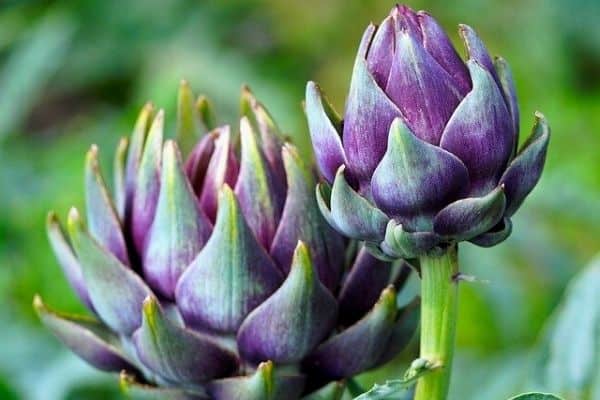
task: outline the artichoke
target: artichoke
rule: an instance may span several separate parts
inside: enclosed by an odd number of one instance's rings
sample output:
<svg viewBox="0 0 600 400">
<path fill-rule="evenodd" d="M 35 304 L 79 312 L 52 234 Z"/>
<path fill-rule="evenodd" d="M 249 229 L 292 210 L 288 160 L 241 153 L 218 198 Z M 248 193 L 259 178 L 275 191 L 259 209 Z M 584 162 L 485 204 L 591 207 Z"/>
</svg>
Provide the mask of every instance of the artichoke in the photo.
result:
<svg viewBox="0 0 600 400">
<path fill-rule="evenodd" d="M 86 221 L 74 207 L 69 213 L 66 231 L 54 213 L 49 214 L 47 227 L 50 242 L 69 282 L 94 317 L 72 316 L 49 309 L 37 295 L 33 303 L 44 324 L 82 359 L 104 371 L 122 371 L 121 383 L 128 391 L 164 398 L 265 399 L 297 399 L 333 381 L 337 381 L 386 362 L 401 349 L 415 328 L 414 307 L 397 308 L 396 291 L 407 277 L 407 266 L 379 261 L 354 242 L 346 242 L 322 219 L 313 192 L 316 178 L 311 167 L 300 158 L 295 148 L 285 141 L 269 114 L 246 88 L 243 93 L 239 136 L 232 134 L 229 126 L 215 127 L 213 109 L 204 97 L 195 100 L 187 83 L 182 83 L 178 99 L 177 140 L 163 140 L 164 113 L 147 104 L 141 112 L 129 141 L 122 139 L 117 149 L 114 164 L 114 188 L 112 197 L 99 168 L 98 149 L 93 145 L 85 160 Z M 177 142 L 188 155 L 184 163 Z"/>
<path fill-rule="evenodd" d="M 492 246 L 506 239 L 511 231 L 511 218 L 538 181 L 543 168 L 550 134 L 546 119 L 538 112 L 532 134 L 519 149 L 519 112 L 512 75 L 507 63 L 501 58 L 492 59 L 472 27 L 461 25 L 459 31 L 469 56 L 464 63 L 440 25 L 425 11 L 416 12 L 405 6 L 396 6 L 378 27 L 371 25 L 365 30 L 356 58 L 343 121 L 328 103 L 317 85 L 309 81 L 306 90 L 306 111 L 315 154 L 321 174 L 333 186 L 322 185 L 317 189 L 318 203 L 325 217 L 336 230 L 349 237 L 365 241 L 373 253 L 383 257 L 418 257 L 435 249 L 463 241 L 469 241 L 481 246 Z"/>
</svg>

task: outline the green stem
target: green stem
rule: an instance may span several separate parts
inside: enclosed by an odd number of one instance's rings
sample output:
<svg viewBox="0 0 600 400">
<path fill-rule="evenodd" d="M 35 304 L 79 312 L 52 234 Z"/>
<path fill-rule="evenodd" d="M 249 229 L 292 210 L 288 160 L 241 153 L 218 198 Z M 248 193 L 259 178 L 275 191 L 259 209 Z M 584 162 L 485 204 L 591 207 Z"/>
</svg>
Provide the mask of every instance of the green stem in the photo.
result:
<svg viewBox="0 0 600 400">
<path fill-rule="evenodd" d="M 457 248 L 455 244 L 441 252 L 420 257 L 421 281 L 421 332 L 420 357 L 427 360 L 437 366 L 434 370 L 420 378 L 417 384 L 415 400 L 443 400 L 447 397 L 450 379 L 455 337 L 457 309 L 457 283 L 455 279 L 458 272 Z"/>
</svg>

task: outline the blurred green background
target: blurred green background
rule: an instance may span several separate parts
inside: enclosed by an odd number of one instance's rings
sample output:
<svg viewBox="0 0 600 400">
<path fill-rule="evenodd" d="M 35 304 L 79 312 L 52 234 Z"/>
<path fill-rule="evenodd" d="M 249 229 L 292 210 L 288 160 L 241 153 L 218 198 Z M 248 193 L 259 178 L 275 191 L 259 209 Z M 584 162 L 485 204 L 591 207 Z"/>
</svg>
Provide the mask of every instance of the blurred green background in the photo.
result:
<svg viewBox="0 0 600 400">
<path fill-rule="evenodd" d="M 306 80 L 318 80 L 338 109 L 342 111 L 357 43 L 368 22 L 382 20 L 394 3 L 387 1 L 335 0 L 279 1 L 275 0 L 207 1 L 164 0 L 124 1 L 9 1 L 0 4 L 0 399 L 95 399 L 119 398 L 115 376 L 95 372 L 69 353 L 40 326 L 30 307 L 34 292 L 40 293 L 52 307 L 73 311 L 82 311 L 53 257 L 45 236 L 45 214 L 52 208 L 64 216 L 71 205 L 82 206 L 83 155 L 91 143 L 99 144 L 105 168 L 120 137 L 129 133 L 139 109 L 147 99 L 166 109 L 169 127 L 173 128 L 176 91 L 182 77 L 214 101 L 222 122 L 236 120 L 240 86 L 246 82 L 271 111 L 283 129 L 291 135 L 307 157 L 311 155 L 301 104 Z M 543 111 L 554 130 L 545 172 L 538 187 L 514 220 L 514 232 L 510 239 L 495 248 L 483 250 L 467 244 L 462 246 L 462 269 L 483 281 L 461 285 L 457 357 L 451 399 L 501 399 L 520 390 L 551 387 L 542 364 L 548 364 L 547 338 L 552 335 L 556 312 L 568 283 L 600 249 L 600 2 L 596 0 L 459 0 L 409 1 L 411 7 L 429 10 L 450 32 L 457 45 L 456 24 L 464 22 L 476 28 L 493 54 L 503 54 L 513 68 L 522 111 L 522 137 L 529 132 L 535 110 Z M 583 350 L 600 370 L 600 298 L 574 308 L 583 314 L 596 316 L 587 327 L 592 339 Z M 391 367 L 362 378 L 365 385 L 397 375 L 416 353 L 415 344 Z M 562 342 L 567 349 L 580 343 L 567 330 Z M 592 399 L 592 391 L 587 389 L 571 398 Z M 585 281 L 596 280 L 596 294 L 600 291 L 597 272 Z"/>
</svg>

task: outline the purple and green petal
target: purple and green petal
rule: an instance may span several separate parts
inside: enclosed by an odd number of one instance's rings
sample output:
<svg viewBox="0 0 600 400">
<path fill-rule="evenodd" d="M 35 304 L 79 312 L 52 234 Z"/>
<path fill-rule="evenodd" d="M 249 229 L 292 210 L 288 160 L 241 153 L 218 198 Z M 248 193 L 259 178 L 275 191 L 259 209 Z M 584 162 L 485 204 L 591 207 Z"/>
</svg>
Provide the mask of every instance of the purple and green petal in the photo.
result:
<svg viewBox="0 0 600 400">
<path fill-rule="evenodd" d="M 305 104 L 305 110 L 314 151 L 317 164 L 322 175 L 329 183 L 333 183 L 336 171 L 342 165 L 346 164 L 346 161 L 340 135 L 341 129 L 341 120 L 324 97 L 319 87 L 313 82 L 308 82 L 306 89 Z"/>
<path fill-rule="evenodd" d="M 133 340 L 139 358 L 145 366 L 171 383 L 190 384 L 199 384 L 211 379 L 226 376 L 236 371 L 238 367 L 238 361 L 235 354 L 219 345 L 214 340 L 203 334 L 178 326 L 166 317 L 156 298 L 149 296 L 143 303 L 142 316 L 142 325 L 133 335 Z"/>
<path fill-rule="evenodd" d="M 440 243 L 441 239 L 436 233 L 429 231 L 419 231 L 413 232 L 405 230 L 402 224 L 398 224 L 395 220 L 390 220 L 386 228 L 385 238 L 381 245 L 382 250 L 390 256 L 398 258 L 414 258 L 427 252 Z"/>
<path fill-rule="evenodd" d="M 125 221 L 126 205 L 127 207 L 126 198 L 126 160 L 129 143 L 128 138 L 121 138 L 117 146 L 113 163 L 113 177 L 114 185 L 113 196 L 115 207 L 119 219 L 122 223 Z"/>
<path fill-rule="evenodd" d="M 382 88 L 386 88 L 394 56 L 395 44 L 395 19 L 391 16 L 387 16 L 377 29 L 370 45 L 367 56 L 367 64 L 368 68 L 376 82 Z"/>
<path fill-rule="evenodd" d="M 275 189 L 280 193 L 285 194 L 285 190 L 286 184 L 284 166 L 281 152 L 284 142 L 283 136 L 279 128 L 270 114 L 267 110 L 254 96 L 248 87 L 244 86 L 242 89 L 241 102 L 241 114 L 249 119 L 252 126 L 260 135 L 261 147 L 274 175 L 276 184 Z"/>
<path fill-rule="evenodd" d="M 491 74 L 476 61 L 470 60 L 468 64 L 473 82 L 473 88 L 458 106 L 447 124 L 439 146 L 459 157 L 468 168 L 471 185 L 471 195 L 478 196 L 485 194 L 495 187 L 513 151 L 515 137 L 513 133 L 513 126 L 511 117 L 503 97 Z"/>
<path fill-rule="evenodd" d="M 188 157 L 185 163 L 185 171 L 191 185 L 195 193 L 199 196 L 202 190 L 205 176 L 207 172 L 208 166 L 215 148 L 215 141 L 218 135 L 212 132 L 210 132 L 203 137 L 194 148 Z"/>
<path fill-rule="evenodd" d="M 104 371 L 115 371 L 126 370 L 137 373 L 137 370 L 118 347 L 119 338 L 100 322 L 90 317 L 63 314 L 50 309 L 43 303 L 40 297 L 36 295 L 33 301 L 34 308 L 44 325 L 72 351 L 93 366 Z"/>
<path fill-rule="evenodd" d="M 287 196 L 279 226 L 270 249 L 271 255 L 283 272 L 287 273 L 289 271 L 295 248 L 299 240 L 304 241 L 311 250 L 313 262 L 322 283 L 331 290 L 335 289 L 338 283 L 343 263 L 343 257 L 338 256 L 344 252 L 343 240 L 327 223 L 319 211 L 313 190 L 316 184 L 316 180 L 312 170 L 302 159 L 293 146 L 286 144 L 283 150 L 283 154 L 288 186 Z"/>
<path fill-rule="evenodd" d="M 285 200 L 285 193 L 279 190 L 275 172 L 271 169 L 258 141 L 256 134 L 247 117 L 242 117 L 240 124 L 241 146 L 241 157 L 239 174 L 235 188 L 235 193 L 246 221 L 252 231 L 263 247 L 268 248 L 272 241 L 278 226 Z"/>
<path fill-rule="evenodd" d="M 491 229 L 486 232 L 479 235 L 473 238 L 469 239 L 470 242 L 477 245 L 481 247 L 490 247 L 500 243 L 506 239 L 511 234 L 512 230 L 512 221 L 508 218 L 503 218 L 498 224 Z"/>
<path fill-rule="evenodd" d="M 438 144 L 445 125 L 462 98 L 461 92 L 453 79 L 423 47 L 413 36 L 406 32 L 399 32 L 396 38 L 396 49 L 394 61 L 391 68 L 389 80 L 385 91 L 394 103 L 399 107 L 407 123 L 416 136 L 425 141 L 434 145 Z"/>
<path fill-rule="evenodd" d="M 167 299 L 173 299 L 176 285 L 182 273 L 194 259 L 206 242 L 211 232 L 212 224 L 198 206 L 195 195 L 183 170 L 181 158 L 175 142 L 169 140 L 165 143 L 162 159 L 159 196 L 154 219 L 147 237 L 143 261 L 144 277 L 153 289 Z"/>
<path fill-rule="evenodd" d="M 393 262 L 402 257 L 398 252 L 391 250 L 388 245 L 387 247 L 384 242 L 379 243 L 371 242 L 364 242 L 365 248 L 376 258 L 382 261 L 389 262 Z"/>
<path fill-rule="evenodd" d="M 392 267 L 391 263 L 382 261 L 376 258 L 369 253 L 367 249 L 361 248 L 356 257 L 353 265 L 344 280 L 338 296 L 339 310 L 339 320 L 345 325 L 352 324 L 364 316 L 373 306 L 377 301 L 381 292 L 390 282 Z"/>
<path fill-rule="evenodd" d="M 538 182 L 542 172 L 546 157 L 547 149 L 550 137 L 550 129 L 544 116 L 539 112 L 535 114 L 536 121 L 531 134 L 522 147 L 522 148 L 510 164 L 499 182 L 504 185 L 507 200 L 506 215 L 509 217 L 515 213 L 522 203 L 525 198 L 531 191 Z"/>
<path fill-rule="evenodd" d="M 519 140 L 520 120 L 520 115 L 515 85 L 511 70 L 506 60 L 500 57 L 496 57 L 494 61 L 495 69 L 498 76 L 501 89 L 509 111 L 511 116 L 514 135 L 514 147 L 513 156 L 516 152 Z"/>
<path fill-rule="evenodd" d="M 397 5 L 392 8 L 390 15 L 394 18 L 395 24 L 395 30 L 396 34 L 403 32 L 407 33 L 414 37 L 420 43 L 422 43 L 423 39 L 421 28 L 419 24 L 418 17 L 414 10 L 406 5 L 402 4 L 403 5 Z"/>
<path fill-rule="evenodd" d="M 126 218 L 129 218 L 134 199 L 134 193 L 136 189 L 138 177 L 138 173 L 142 159 L 147 134 L 151 124 L 154 111 L 154 106 L 150 103 L 146 103 L 142 109 L 139 115 L 130 138 L 126 160 L 125 172 L 126 204 Z"/>
<path fill-rule="evenodd" d="M 97 242 L 84 227 L 77 210 L 73 208 L 69 214 L 68 229 L 73 246 L 79 259 L 85 281 L 94 310 L 103 321 L 115 331 L 127 335 L 131 334 L 141 323 L 141 306 L 144 299 L 152 292 L 136 273 L 124 265 L 111 253 Z"/>
<path fill-rule="evenodd" d="M 130 398 L 138 400 L 162 400 L 166 399 L 173 400 L 209 400 L 209 397 L 204 390 L 198 388 L 192 389 L 184 389 L 172 387 L 156 386 L 150 384 L 137 382 L 136 377 L 122 370 L 119 376 L 119 384 L 122 392 Z"/>
<path fill-rule="evenodd" d="M 450 204 L 443 209 L 435 216 L 433 226 L 434 231 L 441 236 L 456 241 L 468 240 L 487 231 L 495 226 L 503 217 L 506 205 L 506 199 L 503 186 L 500 186 L 489 193 L 481 197 L 471 197 L 458 200 Z"/>
<path fill-rule="evenodd" d="M 324 193 L 318 186 L 317 191 L 317 198 L 322 212 L 337 230 L 349 237 L 362 240 L 375 241 L 381 240 L 383 236 L 387 222 L 389 218 L 382 212 L 354 190 L 348 182 L 345 176 L 345 167 L 341 166 L 337 171 L 333 186 L 329 198 L 323 198 Z M 319 185 L 322 189 L 324 185 Z"/>
<path fill-rule="evenodd" d="M 85 193 L 88 228 L 91 235 L 103 246 L 112 253 L 125 265 L 129 265 L 129 259 L 126 245 L 122 230 L 122 226 L 100 170 L 98 159 L 98 149 L 94 144 L 88 152 L 86 156 L 85 167 Z"/>
<path fill-rule="evenodd" d="M 325 375 L 331 379 L 339 379 L 351 377 L 374 366 L 382 355 L 394 327 L 397 312 L 396 301 L 396 294 L 394 288 L 390 286 L 382 292 L 379 299 L 370 312 L 349 328 L 333 336 L 317 348 L 304 363 L 305 368 L 309 371 Z"/>
<path fill-rule="evenodd" d="M 300 241 L 296 248 L 290 271 L 282 286 L 270 297 L 253 311 L 249 315 L 240 327 L 237 337 L 238 347 L 244 359 L 254 363 L 270 360 L 283 364 L 299 362 L 313 350 L 333 329 L 337 315 L 337 303 L 327 288 L 321 284 L 313 265 L 308 247 Z"/>
<path fill-rule="evenodd" d="M 459 34 L 461 37 L 468 54 L 469 61 L 475 61 L 490 73 L 496 83 L 500 86 L 500 82 L 494 66 L 493 60 L 483 42 L 474 30 L 474 29 L 469 26 L 464 24 L 459 24 Z"/>
<path fill-rule="evenodd" d="M 450 75 L 463 96 L 470 90 L 471 84 L 468 70 L 443 29 L 433 17 L 424 11 L 419 11 L 418 14 L 419 23 L 423 34 L 423 46 L 435 59 Z"/>
<path fill-rule="evenodd" d="M 190 153 L 196 143 L 199 139 L 201 134 L 200 128 L 198 125 L 199 121 L 198 110 L 195 103 L 195 98 L 188 81 L 182 80 L 179 87 L 177 103 L 176 138 L 178 144 L 183 155 L 186 156 Z"/>
<path fill-rule="evenodd" d="M 83 303 L 91 310 L 94 310 L 92 305 L 82 272 L 80 263 L 75 254 L 73 249 L 65 236 L 65 233 L 55 212 L 50 212 L 47 217 L 46 228 L 49 241 L 56 258 L 72 288 L 73 288 Z"/>
<path fill-rule="evenodd" d="M 276 290 L 283 280 L 282 274 L 256 239 L 245 221 L 238 203 L 232 191 L 228 186 L 224 186 L 220 195 L 219 210 L 213 233 L 202 250 L 181 278 L 176 289 L 177 304 L 187 324 L 196 328 L 224 332 L 235 332 L 249 312 L 259 305 Z"/>
<path fill-rule="evenodd" d="M 300 399 L 304 386 L 304 378 L 300 375 L 287 375 L 278 371 L 271 361 L 267 361 L 258 365 L 256 370 L 253 375 L 247 376 L 242 376 L 211 381 L 207 386 L 208 391 L 214 400 L 291 400 Z"/>
<path fill-rule="evenodd" d="M 160 110 L 157 114 L 151 126 L 145 143 L 143 147 L 143 152 L 137 173 L 137 178 L 135 182 L 135 191 L 134 195 L 130 229 L 134 245 L 139 254 L 143 254 L 147 234 L 153 221 L 160 188 L 160 171 L 163 142 L 164 120 L 164 111 Z"/>
<path fill-rule="evenodd" d="M 390 125 L 395 118 L 401 116 L 401 112 L 374 79 L 369 71 L 363 55 L 368 47 L 375 28 L 371 25 L 364 33 L 354 67 L 345 113 L 343 128 L 343 144 L 350 172 L 359 180 L 362 189 L 368 191 L 368 182 L 379 161 L 385 152 L 386 148 L 386 141 Z"/>
<path fill-rule="evenodd" d="M 218 194 L 224 183 L 234 188 L 237 178 L 239 169 L 239 165 L 232 148 L 230 126 L 223 126 L 214 131 L 218 136 L 215 141 L 215 148 L 205 174 L 202 192 L 199 197 L 200 206 L 212 222 L 215 220 L 217 213 Z"/>
<path fill-rule="evenodd" d="M 429 219 L 441 208 L 461 195 L 468 186 L 469 176 L 467 169 L 459 159 L 448 152 L 417 137 L 407 126 L 401 118 L 396 118 L 390 128 L 387 150 L 373 175 L 372 182 L 372 191 L 374 200 L 378 207 L 388 215 L 399 218 L 402 223 L 415 230 L 423 219 Z"/>
</svg>

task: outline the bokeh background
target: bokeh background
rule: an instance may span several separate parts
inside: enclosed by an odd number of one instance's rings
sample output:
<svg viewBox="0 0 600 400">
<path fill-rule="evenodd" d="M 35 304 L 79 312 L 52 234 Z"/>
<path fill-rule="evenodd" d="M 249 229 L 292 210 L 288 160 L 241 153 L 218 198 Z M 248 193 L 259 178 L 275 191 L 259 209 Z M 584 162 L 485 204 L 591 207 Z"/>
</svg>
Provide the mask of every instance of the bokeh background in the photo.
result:
<svg viewBox="0 0 600 400">
<path fill-rule="evenodd" d="M 137 112 L 147 99 L 166 109 L 169 127 L 173 128 L 177 86 L 181 78 L 189 80 L 196 92 L 206 93 L 215 103 L 222 122 L 234 122 L 238 112 L 240 86 L 247 82 L 309 158 L 308 134 L 301 107 L 306 80 L 318 80 L 338 109 L 342 110 L 358 40 L 369 21 L 380 21 L 394 4 L 389 1 L 336 0 L 279 1 L 275 0 L 207 1 L 163 0 L 125 1 L 4 1 L 0 4 L 0 399 L 121 399 L 115 377 L 93 371 L 68 352 L 40 326 L 30 306 L 34 293 L 40 293 L 51 306 L 75 312 L 83 310 L 63 277 L 46 240 L 44 224 L 47 211 L 53 209 L 63 216 L 71 205 L 83 206 L 83 155 L 91 143 L 99 144 L 105 167 L 111 165 L 111 154 L 121 136 L 129 134 Z M 515 218 L 513 236 L 502 245 L 484 250 L 463 244 L 461 256 L 463 271 L 479 280 L 461 285 L 457 357 L 451 399 L 502 399 L 521 390 L 551 387 L 568 376 L 567 388 L 557 388 L 575 399 L 600 399 L 600 372 L 600 351 L 600 276 L 597 261 L 570 291 L 568 284 L 600 251 L 600 4 L 598 0 L 430 0 L 408 2 L 412 7 L 429 10 L 449 30 L 462 51 L 455 28 L 459 22 L 475 26 L 493 54 L 503 54 L 513 68 L 521 106 L 523 136 L 529 132 L 535 110 L 543 111 L 554 129 L 545 173 L 538 187 Z M 390 368 L 360 377 L 365 386 L 397 376 L 417 353 L 415 342 Z"/>
</svg>

